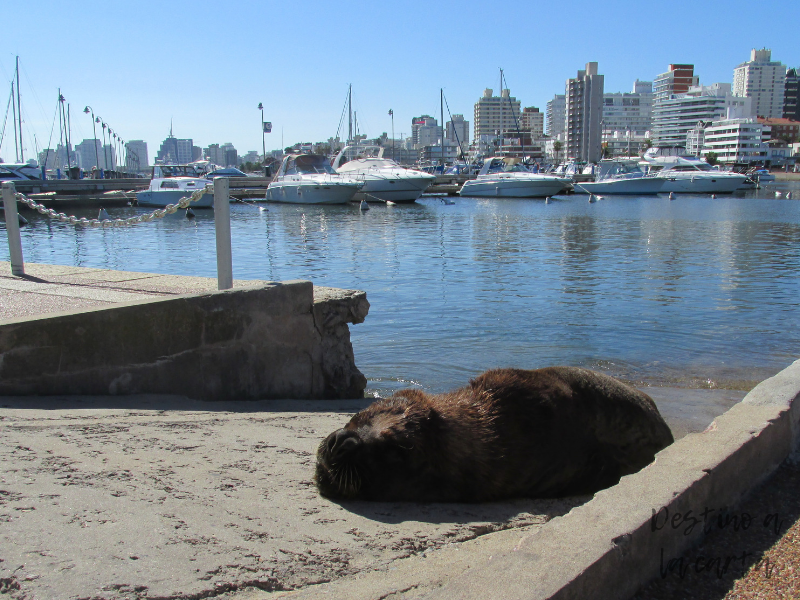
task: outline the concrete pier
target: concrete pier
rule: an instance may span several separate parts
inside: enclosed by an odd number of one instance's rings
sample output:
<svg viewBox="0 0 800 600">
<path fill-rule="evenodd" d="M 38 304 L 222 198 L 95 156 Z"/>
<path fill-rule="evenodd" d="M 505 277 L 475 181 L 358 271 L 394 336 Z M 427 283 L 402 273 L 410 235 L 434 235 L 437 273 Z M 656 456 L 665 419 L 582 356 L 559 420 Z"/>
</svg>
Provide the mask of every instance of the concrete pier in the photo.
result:
<svg viewBox="0 0 800 600">
<path fill-rule="evenodd" d="M 216 280 L 30 264 L 26 265 L 27 276 L 12 277 L 8 263 L 0 263 L 0 300 L 0 394 L 16 395 L 168 393 L 206 400 L 235 400 L 277 398 L 361 398 L 367 381 L 355 366 L 347 323 L 359 323 L 365 319 L 369 305 L 363 292 L 314 287 L 310 282 L 236 282 L 231 290 L 216 292 Z"/>
</svg>

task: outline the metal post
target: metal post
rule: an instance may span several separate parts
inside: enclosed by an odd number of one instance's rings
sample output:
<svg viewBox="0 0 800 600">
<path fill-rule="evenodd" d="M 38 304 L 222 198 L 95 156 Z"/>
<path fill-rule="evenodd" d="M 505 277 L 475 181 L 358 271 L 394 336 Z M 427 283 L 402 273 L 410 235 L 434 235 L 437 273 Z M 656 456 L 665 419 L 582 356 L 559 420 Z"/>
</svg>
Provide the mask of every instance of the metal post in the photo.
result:
<svg viewBox="0 0 800 600">
<path fill-rule="evenodd" d="M 223 290 L 233 288 L 231 237 L 229 189 L 229 179 L 217 176 L 214 180 L 214 209 L 216 241 L 218 280 L 218 289 Z"/>
<path fill-rule="evenodd" d="M 19 229 L 19 219 L 17 210 L 16 193 L 15 187 L 13 182 L 5 181 L 2 185 L 2 194 L 4 205 L 7 233 L 12 270 L 12 274 L 16 276 L 20 276 L 24 275 L 24 266 L 20 234 Z"/>
</svg>

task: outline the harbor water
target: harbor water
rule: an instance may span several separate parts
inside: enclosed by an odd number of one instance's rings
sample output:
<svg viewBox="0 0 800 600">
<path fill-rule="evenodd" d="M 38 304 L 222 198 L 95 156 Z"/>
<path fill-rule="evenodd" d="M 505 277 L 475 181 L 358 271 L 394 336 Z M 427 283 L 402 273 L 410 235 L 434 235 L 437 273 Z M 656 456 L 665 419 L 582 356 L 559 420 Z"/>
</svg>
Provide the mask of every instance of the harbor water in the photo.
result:
<svg viewBox="0 0 800 600">
<path fill-rule="evenodd" d="M 367 394 L 385 394 L 412 384 L 437 393 L 466 383 L 469 378 L 491 367 L 535 368 L 555 364 L 579 365 L 604 371 L 641 385 L 746 390 L 800 356 L 800 201 L 775 197 L 775 189 L 800 197 L 800 184 L 778 184 L 768 189 L 720 196 L 607 197 L 590 204 L 585 195 L 563 196 L 553 200 L 455 198 L 451 205 L 438 196 L 424 196 L 413 205 L 372 204 L 367 212 L 357 205 L 325 206 L 231 204 L 234 278 L 271 280 L 308 279 L 319 285 L 366 290 L 371 306 L 366 322 L 350 328 L 357 364 L 369 380 Z M 30 223 L 21 229 L 25 261 L 132 271 L 216 277 L 213 213 L 197 209 L 194 220 L 177 215 L 152 223 L 117 229 L 88 229 L 66 225 L 26 211 Z M 140 207 L 107 209 L 113 218 L 148 212 Z M 0 259 L 9 260 L 4 235 Z M 78 210 L 78 216 L 96 217 L 96 211 Z"/>
</svg>

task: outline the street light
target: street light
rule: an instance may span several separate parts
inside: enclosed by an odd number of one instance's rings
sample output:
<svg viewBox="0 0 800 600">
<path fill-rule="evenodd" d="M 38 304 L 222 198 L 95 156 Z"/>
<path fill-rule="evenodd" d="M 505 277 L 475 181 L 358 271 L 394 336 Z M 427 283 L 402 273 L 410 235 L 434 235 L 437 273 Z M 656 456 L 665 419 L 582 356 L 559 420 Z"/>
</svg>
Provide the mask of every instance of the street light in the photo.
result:
<svg viewBox="0 0 800 600">
<path fill-rule="evenodd" d="M 91 113 L 92 119 L 94 136 L 96 160 L 96 165 L 99 170 L 99 157 L 97 147 L 97 142 L 95 122 L 95 116 L 91 107 L 87 105 L 83 112 L 87 114 Z"/>
<path fill-rule="evenodd" d="M 262 164 L 266 162 L 265 141 L 264 120 L 263 109 L 263 105 L 260 101 L 257 108 L 261 111 L 261 120 L 262 142 Z"/>
<path fill-rule="evenodd" d="M 104 167 L 107 169 L 109 162 L 107 153 L 106 132 L 107 124 L 99 117 L 97 117 L 97 121 L 101 123 L 102 130 L 103 136 L 104 161 Z"/>
</svg>

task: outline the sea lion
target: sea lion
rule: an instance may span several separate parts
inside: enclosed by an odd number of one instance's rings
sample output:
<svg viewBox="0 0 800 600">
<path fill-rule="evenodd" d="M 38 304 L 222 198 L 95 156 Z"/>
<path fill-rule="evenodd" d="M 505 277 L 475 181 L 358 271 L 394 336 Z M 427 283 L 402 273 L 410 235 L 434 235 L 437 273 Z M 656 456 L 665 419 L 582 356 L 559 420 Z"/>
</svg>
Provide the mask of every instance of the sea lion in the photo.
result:
<svg viewBox="0 0 800 600">
<path fill-rule="evenodd" d="M 551 367 L 535 370 L 503 369 L 490 370 L 470 381 L 470 385 L 442 395 L 429 395 L 417 389 L 403 390 L 386 399 L 381 399 L 355 415 L 345 427 L 330 434 L 318 448 L 315 482 L 322 495 L 336 499 L 358 499 L 384 501 L 480 502 L 516 497 L 558 497 L 590 493 L 616 484 L 623 475 L 633 473 L 652 462 L 657 452 L 675 441 L 651 397 L 606 375 L 577 367 Z"/>
</svg>

